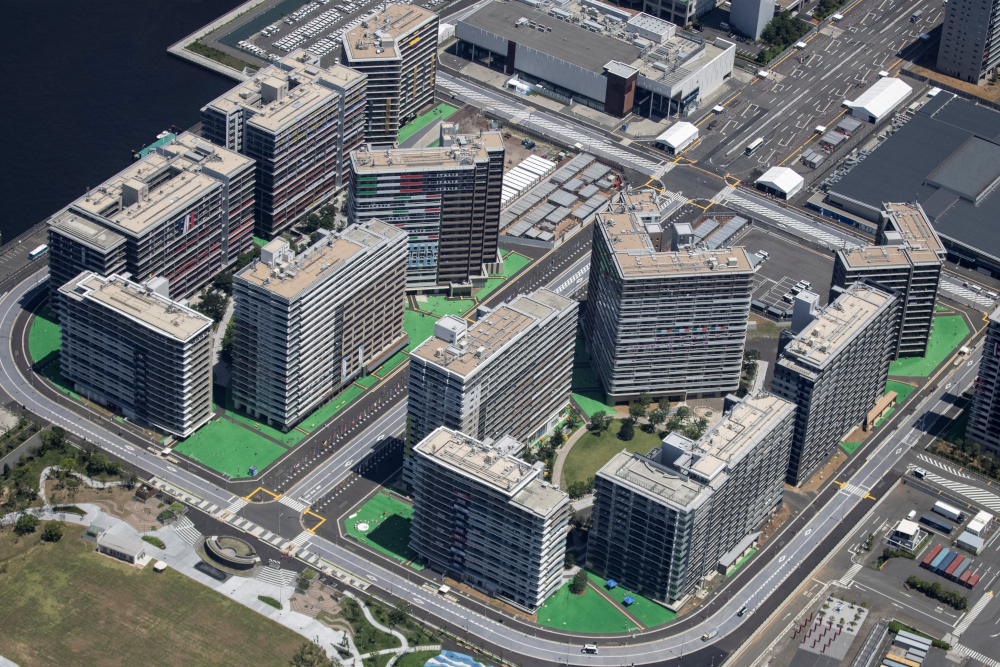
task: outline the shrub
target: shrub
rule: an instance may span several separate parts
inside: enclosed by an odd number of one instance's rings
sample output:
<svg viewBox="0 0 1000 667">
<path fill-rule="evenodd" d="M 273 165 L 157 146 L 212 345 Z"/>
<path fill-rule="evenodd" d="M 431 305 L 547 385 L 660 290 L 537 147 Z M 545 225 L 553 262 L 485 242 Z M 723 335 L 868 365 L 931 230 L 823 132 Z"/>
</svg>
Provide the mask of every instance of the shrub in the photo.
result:
<svg viewBox="0 0 1000 667">
<path fill-rule="evenodd" d="M 279 602 L 273 598 L 266 596 L 261 595 L 257 597 L 260 601 L 273 607 L 276 609 L 281 610 L 282 606 Z"/>
<path fill-rule="evenodd" d="M 44 527 L 41 534 L 41 540 L 49 542 L 58 542 L 63 537 L 65 530 L 65 524 L 60 521 L 48 521 Z"/>
<path fill-rule="evenodd" d="M 162 540 L 156 537 L 150 536 L 143 536 L 142 540 L 164 551 L 166 546 Z"/>
<path fill-rule="evenodd" d="M 570 583 L 569 588 L 570 592 L 576 595 L 580 595 L 586 592 L 587 583 L 588 579 L 585 571 L 581 569 L 574 576 Z"/>
<path fill-rule="evenodd" d="M 169 509 L 165 509 L 157 515 L 157 518 L 161 523 L 173 518 L 174 518 L 175 514 L 171 511 Z"/>
<path fill-rule="evenodd" d="M 85 516 L 86 512 L 80 508 L 74 505 L 66 505 L 64 506 L 57 506 L 53 508 L 53 513 L 69 513 L 74 514 L 80 516 Z"/>
<path fill-rule="evenodd" d="M 624 441 L 629 441 L 633 439 L 634 435 L 634 427 L 631 420 L 627 419 L 621 420 L 621 426 L 618 433 L 618 438 Z"/>
<path fill-rule="evenodd" d="M 15 524 L 14 531 L 16 535 L 21 536 L 33 533 L 40 522 L 33 514 L 25 513 L 18 518 Z"/>
</svg>

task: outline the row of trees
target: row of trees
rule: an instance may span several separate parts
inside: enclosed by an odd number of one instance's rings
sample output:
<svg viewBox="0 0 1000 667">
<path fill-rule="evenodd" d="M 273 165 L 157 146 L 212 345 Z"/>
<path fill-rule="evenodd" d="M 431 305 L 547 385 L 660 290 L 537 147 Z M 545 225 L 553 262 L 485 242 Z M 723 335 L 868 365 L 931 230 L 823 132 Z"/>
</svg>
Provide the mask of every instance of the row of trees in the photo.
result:
<svg viewBox="0 0 1000 667">
<path fill-rule="evenodd" d="M 766 63 L 790 46 L 794 44 L 812 28 L 809 24 L 791 15 L 791 12 L 786 10 L 779 13 L 765 26 L 760 39 L 769 44 L 769 48 L 761 49 L 756 58 L 759 63 Z"/>
<path fill-rule="evenodd" d="M 655 433 L 659 425 L 665 424 L 665 432 L 678 432 L 690 439 L 696 440 L 702 436 L 707 428 L 708 420 L 698 416 L 686 406 L 679 406 L 671 413 L 661 408 L 648 409 L 653 399 L 649 394 L 643 391 L 638 400 L 629 405 L 629 416 L 622 420 L 618 435 L 619 439 L 627 441 L 633 439 L 636 423 L 647 433 Z M 590 429 L 600 436 L 608 430 L 613 420 L 605 411 L 597 411 L 591 417 Z M 642 418 L 646 418 L 646 423 L 640 424 Z"/>
<path fill-rule="evenodd" d="M 908 585 L 931 598 L 942 602 L 951 606 L 956 610 L 963 611 L 967 609 L 967 598 L 956 591 L 944 589 L 938 582 L 931 583 L 922 580 L 914 576 L 909 576 L 906 581 Z"/>
</svg>

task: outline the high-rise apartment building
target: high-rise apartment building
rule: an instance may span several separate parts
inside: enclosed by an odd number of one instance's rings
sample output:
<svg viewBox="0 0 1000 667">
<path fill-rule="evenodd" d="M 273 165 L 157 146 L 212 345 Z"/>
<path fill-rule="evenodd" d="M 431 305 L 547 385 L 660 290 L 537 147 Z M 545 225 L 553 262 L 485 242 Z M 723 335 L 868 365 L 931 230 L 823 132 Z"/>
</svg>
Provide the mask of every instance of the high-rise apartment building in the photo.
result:
<svg viewBox="0 0 1000 667">
<path fill-rule="evenodd" d="M 644 456 L 623 451 L 602 467 L 595 477 L 595 503 L 586 560 L 602 576 L 676 609 L 693 593 L 704 577 L 724 563 L 727 552 L 750 545 L 760 535 L 756 532 L 780 504 L 794 424 L 795 405 L 769 394 L 762 392 L 746 396 L 696 443 L 674 433 L 664 439 L 661 447 Z"/>
<path fill-rule="evenodd" d="M 390 4 L 342 35 L 344 64 L 368 76 L 366 141 L 377 146 L 394 146 L 397 140 L 399 128 L 434 99 L 436 55 L 439 17 L 435 12 L 412 5 L 396 5 Z"/>
<path fill-rule="evenodd" d="M 878 228 L 875 246 L 863 246 L 848 250 L 837 250 L 832 285 L 842 289 L 862 279 L 867 278 L 901 294 L 902 306 L 901 332 L 898 341 L 897 356 L 923 356 L 926 352 L 932 328 L 936 298 L 946 251 L 920 204 L 887 204 Z"/>
<path fill-rule="evenodd" d="M 203 136 L 214 143 L 253 158 L 256 162 L 257 184 L 255 201 L 257 231 L 271 238 L 290 226 L 345 185 L 348 173 L 348 155 L 364 141 L 366 75 L 343 66 L 321 67 L 318 58 L 301 49 L 259 71 L 255 75 L 202 108 Z"/>
<path fill-rule="evenodd" d="M 441 133 L 445 139 L 441 147 L 417 149 L 360 150 L 351 155 L 352 172 L 348 216 L 352 224 L 375 218 L 402 228 L 409 238 L 409 259 L 407 269 L 407 290 L 446 288 L 470 292 L 472 279 L 485 280 L 500 261 L 497 245 L 505 152 L 501 133 L 492 131 L 476 136 L 456 135 L 453 142 L 447 132 Z"/>
<path fill-rule="evenodd" d="M 798 406 L 795 431 L 786 478 L 787 484 L 798 485 L 806 481 L 833 453 L 842 439 L 862 421 L 884 391 L 890 363 L 895 356 L 901 307 L 901 294 L 867 280 L 849 285 L 832 303 L 817 311 L 815 319 L 800 330 L 778 358 L 772 383 L 772 392 Z"/>
<path fill-rule="evenodd" d="M 429 562 L 433 568 L 521 608 L 532 611 L 561 586 L 569 513 L 569 497 L 556 487 L 543 481 L 543 464 L 529 465 L 515 455 L 525 446 L 507 435 L 491 445 L 444 427 L 439 427 L 412 448 L 411 459 L 414 471 L 413 506 L 410 547 Z"/>
<path fill-rule="evenodd" d="M 530 445 L 551 430 L 568 404 L 572 375 L 578 303 L 541 288 L 531 295 L 522 295 L 484 315 L 468 329 L 465 319 L 448 316 L 435 324 L 435 334 L 411 351 L 408 402 L 412 440 L 420 440 L 441 425 L 483 440 L 497 440 L 507 434 Z"/>
<path fill-rule="evenodd" d="M 212 320 L 168 298 L 163 279 L 156 279 L 143 286 L 116 275 L 104 276 L 85 271 L 60 287 L 61 320 L 60 372 L 81 395 L 127 418 L 180 438 L 187 437 L 212 417 Z"/>
<path fill-rule="evenodd" d="M 49 244 L 54 250 L 50 259 L 52 276 L 62 282 L 84 271 L 128 272 L 136 281 L 159 276 L 169 280 L 169 296 L 175 300 L 191 296 L 212 277 L 233 264 L 239 254 L 249 251 L 252 245 L 253 217 L 254 160 L 216 146 L 189 133 L 183 133 L 80 198 L 49 220 Z M 61 284 L 52 284 L 53 296 Z"/>
<path fill-rule="evenodd" d="M 1000 0 L 952 0 L 945 5 L 945 14 L 938 52 L 937 69 L 943 73 L 976 84 L 985 83 L 987 76 L 1000 62 Z"/>
<path fill-rule="evenodd" d="M 979 443 L 983 452 L 990 452 L 995 455 L 1000 455 L 1000 378 L 1000 307 L 988 315 L 988 323 L 978 375 L 974 385 L 974 391 L 967 431 L 967 438 L 972 439 Z"/>
<path fill-rule="evenodd" d="M 326 233 L 313 245 L 295 256 L 284 239 L 276 239 L 262 248 L 261 258 L 234 276 L 236 334 L 233 355 L 233 396 L 236 406 L 268 424 L 288 431 L 334 393 L 403 348 L 408 341 L 403 325 L 406 243 L 404 232 L 374 219 L 362 225 L 351 225 L 341 233 Z"/>
<path fill-rule="evenodd" d="M 584 331 L 593 368 L 610 400 L 619 403 L 633 399 L 646 390 L 657 400 L 681 401 L 688 398 L 721 396 L 738 388 L 750 303 L 753 269 L 743 248 L 700 249 L 696 248 L 672 249 L 672 231 L 663 229 L 661 210 L 667 203 L 653 191 L 637 191 L 616 196 L 607 212 L 598 214 L 595 224 Z"/>
<path fill-rule="evenodd" d="M 774 0 L 733 0 L 731 4 L 729 22 L 732 28 L 744 36 L 754 40 L 759 39 L 766 25 L 773 19 L 775 8 Z"/>
</svg>

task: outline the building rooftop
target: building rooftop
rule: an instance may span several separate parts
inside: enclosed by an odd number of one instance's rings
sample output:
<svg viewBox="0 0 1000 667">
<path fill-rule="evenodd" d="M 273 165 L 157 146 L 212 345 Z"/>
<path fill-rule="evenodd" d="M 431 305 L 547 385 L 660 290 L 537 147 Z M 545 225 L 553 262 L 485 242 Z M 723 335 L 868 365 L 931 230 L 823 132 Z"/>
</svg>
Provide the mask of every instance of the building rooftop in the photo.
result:
<svg viewBox="0 0 1000 667">
<path fill-rule="evenodd" d="M 360 225 L 352 225 L 342 232 L 328 235 L 297 255 L 288 254 L 292 259 L 278 261 L 272 266 L 263 261 L 258 261 L 236 274 L 236 278 L 240 279 L 290 301 L 306 291 L 314 285 L 322 282 L 339 272 L 343 264 L 352 258 L 367 252 L 367 248 L 376 246 L 386 240 L 395 238 L 405 233 L 400 229 L 375 219 Z M 275 239 L 264 248 L 276 253 L 287 247 L 287 240 Z"/>
<path fill-rule="evenodd" d="M 906 247 L 899 246 L 880 246 L 871 245 L 867 246 L 859 246 L 846 250 L 841 249 L 837 251 L 845 265 L 851 268 L 870 268 L 874 267 L 887 268 L 897 267 L 906 268 L 910 266 Z"/>
<path fill-rule="evenodd" d="M 688 479 L 667 469 L 650 458 L 624 450 L 617 454 L 596 473 L 606 476 L 646 496 L 679 509 L 689 510 L 705 501 L 709 495 L 704 493 L 706 487 L 702 484 Z"/>
<path fill-rule="evenodd" d="M 872 319 L 894 299 L 893 295 L 863 283 L 852 284 L 832 303 L 823 308 L 818 316 L 810 323 L 788 344 L 783 353 L 785 360 L 810 368 L 822 368 L 854 339 L 867 323 Z"/>
<path fill-rule="evenodd" d="M 167 156 L 176 157 L 183 157 L 193 163 L 200 164 L 205 170 L 210 170 L 228 178 L 238 175 L 255 162 L 253 159 L 236 152 L 218 146 L 189 132 L 185 132 L 158 149 Z"/>
<path fill-rule="evenodd" d="M 555 313 L 574 306 L 576 302 L 558 295 L 546 289 L 540 289 L 529 295 L 520 295 L 510 303 L 499 306 L 487 315 L 482 317 L 459 338 L 456 345 L 433 335 L 414 349 L 411 354 L 419 358 L 440 366 L 463 377 L 471 376 L 481 364 L 488 363 L 491 357 L 534 324 L 541 321 Z"/>
<path fill-rule="evenodd" d="M 406 39 L 416 30 L 434 19 L 437 14 L 414 5 L 387 5 L 384 10 L 376 14 L 352 29 L 344 33 L 342 40 L 347 56 L 352 61 L 400 58 L 401 54 L 397 43 Z"/>
<path fill-rule="evenodd" d="M 143 286 L 116 275 L 105 277 L 92 273 L 84 273 L 60 288 L 61 292 L 73 298 L 95 301 L 160 334 L 182 341 L 187 341 L 196 336 L 211 329 L 213 320 Z"/>
<path fill-rule="evenodd" d="M 896 232 L 907 246 L 923 258 L 928 253 L 935 258 L 939 255 L 943 256 L 946 250 L 920 204 L 904 203 L 889 203 L 884 205 L 884 214 L 887 218 L 885 230 Z"/>
<path fill-rule="evenodd" d="M 102 252 L 109 250 L 120 245 L 125 242 L 125 237 L 101 226 L 68 210 L 62 212 L 49 221 L 49 227 L 55 229 L 60 233 L 92 247 Z"/>
<path fill-rule="evenodd" d="M 457 135 L 455 146 L 427 148 L 402 148 L 371 151 L 364 149 L 352 152 L 351 157 L 353 167 L 356 173 L 390 173 L 394 171 L 409 171 L 422 168 L 431 169 L 466 167 L 471 168 L 476 160 L 488 159 L 488 152 L 503 148 L 503 138 L 499 131 L 487 131 L 478 136 L 466 135 Z"/>
</svg>

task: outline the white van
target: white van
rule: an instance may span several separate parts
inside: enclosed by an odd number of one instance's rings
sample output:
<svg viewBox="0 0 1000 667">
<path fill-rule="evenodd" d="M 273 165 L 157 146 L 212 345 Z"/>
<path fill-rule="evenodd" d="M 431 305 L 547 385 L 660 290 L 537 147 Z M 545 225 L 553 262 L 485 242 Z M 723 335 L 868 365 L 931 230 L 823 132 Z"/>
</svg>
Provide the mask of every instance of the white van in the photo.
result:
<svg viewBox="0 0 1000 667">
<path fill-rule="evenodd" d="M 583 653 L 594 654 L 598 654 L 598 648 L 596 644 L 584 644 L 582 651 Z"/>
</svg>

